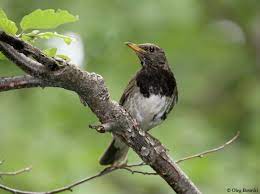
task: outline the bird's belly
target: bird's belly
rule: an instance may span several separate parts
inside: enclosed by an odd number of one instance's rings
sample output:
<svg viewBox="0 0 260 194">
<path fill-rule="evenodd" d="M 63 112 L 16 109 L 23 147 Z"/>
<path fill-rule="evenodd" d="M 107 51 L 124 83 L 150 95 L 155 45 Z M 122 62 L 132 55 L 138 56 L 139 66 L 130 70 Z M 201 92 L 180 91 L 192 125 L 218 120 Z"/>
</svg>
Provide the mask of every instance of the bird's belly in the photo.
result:
<svg viewBox="0 0 260 194">
<path fill-rule="evenodd" d="M 169 105 L 169 103 L 167 97 L 158 95 L 151 95 L 147 98 L 140 94 L 141 93 L 137 93 L 131 98 L 129 98 L 129 102 L 128 100 L 124 105 L 124 107 L 128 110 L 132 117 L 134 117 L 140 125 L 140 127 L 144 130 L 148 130 L 152 128 L 161 123 L 162 119 L 161 119 L 163 115 L 167 109 Z"/>
</svg>

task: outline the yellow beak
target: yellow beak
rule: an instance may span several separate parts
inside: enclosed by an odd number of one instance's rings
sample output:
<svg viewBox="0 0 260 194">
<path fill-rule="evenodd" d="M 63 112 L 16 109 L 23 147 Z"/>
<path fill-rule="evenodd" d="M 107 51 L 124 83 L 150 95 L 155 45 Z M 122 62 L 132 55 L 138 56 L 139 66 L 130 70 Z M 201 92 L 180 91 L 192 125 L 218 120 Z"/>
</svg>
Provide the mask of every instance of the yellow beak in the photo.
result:
<svg viewBox="0 0 260 194">
<path fill-rule="evenodd" d="M 138 46 L 139 45 L 129 42 L 125 42 L 126 45 L 136 52 L 141 53 L 145 53 L 146 51 Z"/>
</svg>

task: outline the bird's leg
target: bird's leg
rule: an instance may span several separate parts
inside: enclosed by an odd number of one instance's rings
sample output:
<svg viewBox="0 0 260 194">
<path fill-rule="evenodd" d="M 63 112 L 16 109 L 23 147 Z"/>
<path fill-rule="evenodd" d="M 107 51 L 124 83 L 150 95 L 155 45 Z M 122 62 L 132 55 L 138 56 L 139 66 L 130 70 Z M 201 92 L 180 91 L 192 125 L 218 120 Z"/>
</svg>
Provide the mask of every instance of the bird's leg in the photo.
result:
<svg viewBox="0 0 260 194">
<path fill-rule="evenodd" d="M 113 163 L 111 166 L 111 167 L 118 168 L 124 168 L 128 167 L 127 163 L 128 163 L 127 157 L 125 160 L 118 162 Z"/>
</svg>

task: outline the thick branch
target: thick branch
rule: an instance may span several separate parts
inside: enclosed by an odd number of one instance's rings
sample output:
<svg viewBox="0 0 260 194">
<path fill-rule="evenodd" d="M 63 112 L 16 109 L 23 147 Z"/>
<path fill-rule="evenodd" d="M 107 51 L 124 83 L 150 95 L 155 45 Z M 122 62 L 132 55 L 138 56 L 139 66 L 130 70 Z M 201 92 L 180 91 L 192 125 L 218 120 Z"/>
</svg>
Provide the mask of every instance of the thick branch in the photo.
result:
<svg viewBox="0 0 260 194">
<path fill-rule="evenodd" d="M 5 91 L 24 88 L 40 87 L 44 87 L 49 86 L 43 80 L 36 78 L 33 77 L 28 75 L 23 75 L 23 76 L 5 77 L 0 77 L 0 92 Z"/>
<path fill-rule="evenodd" d="M 33 76 L 44 80 L 44 81 L 48 80 L 51 84 L 76 92 L 81 98 L 98 117 L 102 124 L 111 123 L 115 123 L 112 133 L 120 138 L 136 152 L 146 164 L 150 165 L 172 188 L 177 194 L 196 194 L 200 193 L 196 186 L 189 179 L 186 175 L 170 157 L 167 153 L 166 148 L 156 139 L 139 128 L 137 123 L 132 118 L 119 104 L 111 100 L 110 99 L 108 91 L 101 76 L 94 73 L 90 73 L 80 70 L 75 66 L 67 63 L 64 67 L 56 71 L 46 71 L 46 65 L 42 64 L 31 59 L 20 53 L 11 46 L 3 42 L 9 42 L 0 39 L 0 50 L 11 60 L 16 64 L 24 69 L 28 73 Z"/>
</svg>

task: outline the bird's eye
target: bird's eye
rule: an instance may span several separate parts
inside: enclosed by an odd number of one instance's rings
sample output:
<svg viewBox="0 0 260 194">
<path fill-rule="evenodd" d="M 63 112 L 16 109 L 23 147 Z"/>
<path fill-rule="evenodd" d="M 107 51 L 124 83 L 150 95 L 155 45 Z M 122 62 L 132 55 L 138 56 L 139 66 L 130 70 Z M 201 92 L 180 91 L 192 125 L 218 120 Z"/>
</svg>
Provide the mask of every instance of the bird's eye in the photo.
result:
<svg viewBox="0 0 260 194">
<path fill-rule="evenodd" d="M 155 48 L 154 50 L 154 47 L 150 47 L 149 50 L 150 52 L 154 52 Z"/>
</svg>

